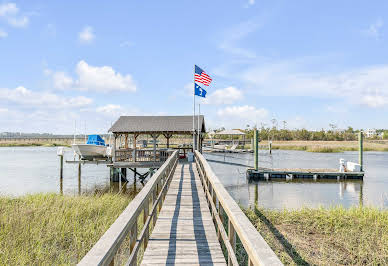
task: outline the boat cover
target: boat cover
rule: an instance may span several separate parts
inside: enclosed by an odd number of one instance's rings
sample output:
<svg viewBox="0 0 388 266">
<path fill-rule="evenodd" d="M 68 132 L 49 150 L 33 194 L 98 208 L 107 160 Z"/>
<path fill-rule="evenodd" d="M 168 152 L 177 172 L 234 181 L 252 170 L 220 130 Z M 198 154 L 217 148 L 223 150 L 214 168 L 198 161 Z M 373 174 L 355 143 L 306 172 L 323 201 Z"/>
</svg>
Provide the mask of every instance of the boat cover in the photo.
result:
<svg viewBox="0 0 388 266">
<path fill-rule="evenodd" d="M 105 142 L 100 135 L 89 135 L 88 137 L 87 144 L 100 145 L 105 146 Z"/>
</svg>

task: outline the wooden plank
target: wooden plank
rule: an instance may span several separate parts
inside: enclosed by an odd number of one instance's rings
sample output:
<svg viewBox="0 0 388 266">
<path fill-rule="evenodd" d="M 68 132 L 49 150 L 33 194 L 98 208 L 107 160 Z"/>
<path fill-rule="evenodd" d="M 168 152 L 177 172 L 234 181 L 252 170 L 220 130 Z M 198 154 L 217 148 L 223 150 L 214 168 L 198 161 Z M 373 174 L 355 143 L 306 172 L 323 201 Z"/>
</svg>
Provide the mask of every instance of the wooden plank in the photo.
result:
<svg viewBox="0 0 388 266">
<path fill-rule="evenodd" d="M 154 175 L 120 215 L 104 234 L 87 254 L 83 258 L 78 265 L 106 265 L 110 263 L 114 257 L 117 251 L 134 224 L 136 223 L 139 215 L 144 209 L 144 205 L 148 203 L 149 197 L 154 193 L 156 186 L 160 181 L 162 177 L 168 169 L 175 167 L 178 159 L 178 153 L 176 151 Z"/>
<path fill-rule="evenodd" d="M 279 259 L 260 234 L 252 224 L 235 201 L 226 190 L 222 183 L 212 170 L 203 155 L 197 151 L 195 151 L 195 158 L 197 163 L 204 173 L 206 174 L 205 181 L 210 183 L 215 192 L 217 198 L 222 207 L 224 213 L 226 213 L 229 222 L 230 222 L 243 245 L 251 261 L 255 265 L 283 265 Z"/>
<path fill-rule="evenodd" d="M 188 265 L 201 265 L 205 264 L 222 265 L 226 265 L 224 256 L 219 243 L 218 238 L 202 187 L 195 164 L 191 163 L 180 163 L 176 169 L 154 229 L 151 235 L 143 257 L 142 265 Z"/>
</svg>

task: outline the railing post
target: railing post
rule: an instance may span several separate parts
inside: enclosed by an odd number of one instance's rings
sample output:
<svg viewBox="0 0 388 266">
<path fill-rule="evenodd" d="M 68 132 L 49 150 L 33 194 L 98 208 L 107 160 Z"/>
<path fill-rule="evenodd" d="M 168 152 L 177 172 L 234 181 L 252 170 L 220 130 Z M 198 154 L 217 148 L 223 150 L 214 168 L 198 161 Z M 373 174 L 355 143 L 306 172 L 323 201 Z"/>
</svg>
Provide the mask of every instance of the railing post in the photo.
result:
<svg viewBox="0 0 388 266">
<path fill-rule="evenodd" d="M 221 204 L 219 202 L 219 207 L 218 214 L 222 224 L 222 227 L 224 222 L 223 215 L 223 208 Z M 221 241 L 221 232 L 218 228 L 218 240 Z"/>
<path fill-rule="evenodd" d="M 135 223 L 134 223 L 130 232 L 130 253 L 132 253 L 132 251 L 137 241 L 137 218 Z M 137 260 L 137 254 L 134 255 L 135 261 Z"/>
<path fill-rule="evenodd" d="M 143 220 L 143 221 L 144 226 L 146 222 L 149 215 L 149 198 L 148 198 L 145 205 L 144 209 Z M 149 227 L 147 226 L 148 227 L 145 232 L 144 239 L 144 249 L 146 249 L 148 243 L 149 237 Z"/>
<path fill-rule="evenodd" d="M 233 250 L 234 251 L 236 251 L 236 233 L 232 223 L 231 222 L 229 218 L 228 221 L 228 237 Z M 232 265 L 232 261 L 229 254 L 228 255 L 228 265 Z"/>
</svg>

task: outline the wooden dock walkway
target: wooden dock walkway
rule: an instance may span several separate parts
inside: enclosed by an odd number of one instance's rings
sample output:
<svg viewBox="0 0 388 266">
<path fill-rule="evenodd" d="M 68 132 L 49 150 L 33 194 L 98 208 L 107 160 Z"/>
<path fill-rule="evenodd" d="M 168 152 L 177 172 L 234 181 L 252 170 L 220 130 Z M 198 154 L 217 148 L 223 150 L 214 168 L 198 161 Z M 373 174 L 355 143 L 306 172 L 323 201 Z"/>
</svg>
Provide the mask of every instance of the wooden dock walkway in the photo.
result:
<svg viewBox="0 0 388 266">
<path fill-rule="evenodd" d="M 164 265 L 168 264 L 183 265 L 202 265 L 206 264 L 217 265 L 226 265 L 225 259 L 221 249 L 212 218 L 195 164 L 186 162 L 177 164 L 175 172 L 154 229 L 151 235 L 143 258 L 142 265 Z"/>
<path fill-rule="evenodd" d="M 82 259 L 78 265 L 82 266 L 97 265 L 138 265 L 140 261 L 142 265 L 228 265 L 238 266 L 239 262 L 236 253 L 246 252 L 245 258 L 249 265 L 283 265 L 279 259 L 228 192 L 210 167 L 206 160 L 200 152 L 195 151 L 195 162 L 191 163 L 179 161 L 178 151 L 174 151 L 104 234 Z M 237 239 L 239 239 L 240 245 L 237 249 Z M 221 249 L 221 243 L 225 249 Z"/>
</svg>

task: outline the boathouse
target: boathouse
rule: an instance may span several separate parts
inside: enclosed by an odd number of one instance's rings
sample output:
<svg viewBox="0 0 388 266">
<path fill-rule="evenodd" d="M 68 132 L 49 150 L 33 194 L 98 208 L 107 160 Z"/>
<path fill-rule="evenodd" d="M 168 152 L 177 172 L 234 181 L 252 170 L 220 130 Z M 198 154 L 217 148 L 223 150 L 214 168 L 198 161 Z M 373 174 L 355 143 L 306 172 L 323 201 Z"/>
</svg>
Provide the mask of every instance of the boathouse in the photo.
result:
<svg viewBox="0 0 388 266">
<path fill-rule="evenodd" d="M 178 149 L 180 154 L 185 155 L 187 151 L 192 149 L 197 146 L 197 138 L 199 141 L 198 149 L 201 149 L 204 135 L 206 131 L 204 117 L 202 114 L 201 116 L 195 116 L 194 123 L 195 127 L 194 132 L 193 131 L 193 116 L 121 116 L 112 126 L 109 130 L 113 135 L 113 152 L 112 156 L 113 162 L 113 166 L 118 168 L 123 167 L 159 167 L 168 157 L 174 150 Z M 170 139 L 174 136 L 186 136 L 190 143 L 186 143 L 182 145 L 170 145 Z M 152 148 L 148 148 L 148 144 L 139 148 L 138 142 L 139 136 L 145 136 L 147 135 L 152 138 Z M 157 139 L 162 136 L 166 139 L 166 145 L 157 145 Z M 193 144 L 193 132 L 196 135 L 194 146 Z M 198 138 L 198 126 L 200 129 Z"/>
</svg>

